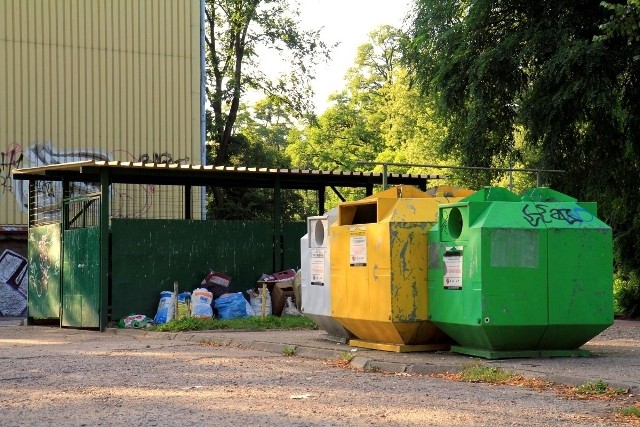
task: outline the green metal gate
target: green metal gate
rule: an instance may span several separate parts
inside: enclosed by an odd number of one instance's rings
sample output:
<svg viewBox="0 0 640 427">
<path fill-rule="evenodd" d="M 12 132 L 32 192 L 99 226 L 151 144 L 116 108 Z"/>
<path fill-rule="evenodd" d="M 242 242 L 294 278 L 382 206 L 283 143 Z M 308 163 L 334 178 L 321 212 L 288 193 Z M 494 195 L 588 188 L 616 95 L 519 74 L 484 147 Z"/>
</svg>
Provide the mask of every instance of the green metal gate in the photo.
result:
<svg viewBox="0 0 640 427">
<path fill-rule="evenodd" d="M 59 222 L 29 228 L 29 261 L 28 316 L 32 319 L 40 320 L 45 319 L 58 319 L 60 315 L 60 278 L 61 235 Z"/>
<path fill-rule="evenodd" d="M 64 210 L 62 289 L 62 311 L 61 326 L 88 328 L 100 328 L 100 231 L 100 194 L 94 194 L 64 201 Z"/>
</svg>

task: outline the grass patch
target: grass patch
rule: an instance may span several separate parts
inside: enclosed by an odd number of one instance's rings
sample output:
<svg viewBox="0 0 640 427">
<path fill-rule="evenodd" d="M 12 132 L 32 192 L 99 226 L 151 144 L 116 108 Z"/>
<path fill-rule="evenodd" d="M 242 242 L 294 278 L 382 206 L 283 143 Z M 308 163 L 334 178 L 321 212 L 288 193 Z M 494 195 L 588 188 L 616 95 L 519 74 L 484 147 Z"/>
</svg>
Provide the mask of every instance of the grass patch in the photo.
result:
<svg viewBox="0 0 640 427">
<path fill-rule="evenodd" d="M 491 367 L 481 363 L 475 362 L 465 366 L 460 374 L 460 380 L 467 382 L 480 382 L 498 384 L 506 384 L 520 377 L 519 375 L 509 372 L 497 367 Z"/>
<path fill-rule="evenodd" d="M 340 357 L 340 359 L 344 362 L 348 364 L 351 360 L 355 357 L 353 353 L 349 352 L 343 352 Z"/>
<path fill-rule="evenodd" d="M 257 331 L 261 330 L 278 329 L 318 329 L 317 325 L 307 317 L 301 316 L 287 316 L 283 317 L 273 316 L 267 316 L 263 319 L 260 317 L 253 317 L 221 320 L 217 319 L 205 319 L 189 317 L 171 321 L 167 323 L 155 326 L 150 330 L 164 332 L 178 332 L 191 331 L 214 330 L 253 330 Z"/>
<path fill-rule="evenodd" d="M 286 356 L 291 357 L 289 356 L 294 356 L 296 352 L 296 349 L 294 348 L 289 347 L 285 347 L 282 352 L 283 355 Z"/>
<path fill-rule="evenodd" d="M 632 406 L 622 408 L 618 410 L 618 413 L 623 416 L 632 417 L 634 417 L 640 419 L 640 404 Z"/>
<path fill-rule="evenodd" d="M 588 382 L 578 386 L 574 388 L 574 392 L 579 395 L 588 396 L 604 396 L 608 397 L 624 394 L 627 392 L 625 390 L 616 388 L 611 388 L 605 381 L 601 380 L 596 380 L 598 381 Z"/>
</svg>

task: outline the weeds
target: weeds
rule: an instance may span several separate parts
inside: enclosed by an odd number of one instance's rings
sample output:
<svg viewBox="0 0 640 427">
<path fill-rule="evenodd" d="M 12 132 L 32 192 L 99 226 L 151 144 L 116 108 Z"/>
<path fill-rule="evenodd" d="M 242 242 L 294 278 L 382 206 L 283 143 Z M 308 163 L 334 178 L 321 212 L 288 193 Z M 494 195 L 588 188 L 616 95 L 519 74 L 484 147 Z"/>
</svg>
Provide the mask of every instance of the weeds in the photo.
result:
<svg viewBox="0 0 640 427">
<path fill-rule="evenodd" d="M 364 367 L 363 371 L 369 373 L 377 373 L 381 371 L 381 370 L 378 366 L 370 364 L 368 364 Z"/>
<path fill-rule="evenodd" d="M 268 316 L 263 319 L 260 317 L 253 317 L 221 320 L 217 319 L 205 319 L 192 317 L 188 317 L 171 321 L 167 323 L 156 326 L 150 330 L 162 332 L 178 332 L 200 330 L 257 330 L 280 329 L 317 329 L 317 325 L 313 321 L 306 317 L 302 316 L 287 316 L 283 317 L 273 316 Z"/>
<path fill-rule="evenodd" d="M 294 348 L 289 347 L 285 347 L 282 352 L 283 355 L 288 357 L 293 356 L 295 355 L 296 349 Z"/>
<path fill-rule="evenodd" d="M 640 420 L 640 408 L 640 404 L 632 406 L 622 408 L 618 410 L 618 414 L 625 416 L 639 418 Z"/>
<path fill-rule="evenodd" d="M 588 382 L 574 388 L 574 392 L 579 395 L 588 396 L 612 396 L 624 394 L 626 391 L 622 389 L 616 388 L 611 388 L 604 380 L 598 380 L 593 382 Z"/>
<path fill-rule="evenodd" d="M 343 352 L 340 357 L 342 361 L 348 364 L 355 356 L 350 352 Z"/>
<path fill-rule="evenodd" d="M 515 379 L 519 378 L 519 375 L 512 373 L 496 367 L 490 367 L 478 362 L 475 362 L 465 366 L 460 374 L 460 380 L 468 382 L 481 382 L 497 384 L 502 384 L 507 383 Z"/>
</svg>

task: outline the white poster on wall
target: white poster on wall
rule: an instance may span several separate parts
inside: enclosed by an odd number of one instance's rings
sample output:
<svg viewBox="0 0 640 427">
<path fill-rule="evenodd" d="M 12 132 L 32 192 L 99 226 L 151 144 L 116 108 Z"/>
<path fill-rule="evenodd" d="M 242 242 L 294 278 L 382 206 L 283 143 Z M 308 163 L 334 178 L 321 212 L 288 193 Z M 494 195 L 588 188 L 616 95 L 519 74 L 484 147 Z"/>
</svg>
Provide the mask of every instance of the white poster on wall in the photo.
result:
<svg viewBox="0 0 640 427">
<path fill-rule="evenodd" d="M 324 286 L 325 280 L 325 249 L 312 249 L 311 252 L 310 268 L 311 274 L 311 285 Z"/>
<path fill-rule="evenodd" d="M 444 257 L 443 255 L 444 267 L 444 288 L 451 290 L 462 290 L 462 268 L 463 262 L 462 251 L 462 247 L 446 247 Z"/>
<path fill-rule="evenodd" d="M 367 266 L 367 256 L 366 233 L 366 227 L 350 227 L 350 266 Z"/>
</svg>

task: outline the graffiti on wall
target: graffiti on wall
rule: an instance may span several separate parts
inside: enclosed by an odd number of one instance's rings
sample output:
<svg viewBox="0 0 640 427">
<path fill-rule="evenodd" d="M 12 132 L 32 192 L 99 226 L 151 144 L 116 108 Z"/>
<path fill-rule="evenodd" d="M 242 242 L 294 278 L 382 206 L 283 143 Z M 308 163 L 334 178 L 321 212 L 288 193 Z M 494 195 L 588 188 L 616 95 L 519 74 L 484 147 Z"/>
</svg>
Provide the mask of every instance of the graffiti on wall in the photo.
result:
<svg viewBox="0 0 640 427">
<path fill-rule="evenodd" d="M 15 252 L 10 250 L 5 250 L 0 257 L 0 316 L 18 317 L 26 315 L 27 301 L 27 259 Z"/>
<path fill-rule="evenodd" d="M 4 151 L 0 151 L 0 192 L 12 192 L 11 170 L 14 168 L 20 168 L 23 164 L 23 155 L 21 151 L 21 147 L 17 144 L 11 143 Z"/>
<path fill-rule="evenodd" d="M 101 150 L 93 149 L 61 150 L 51 142 L 35 142 L 26 148 L 16 143 L 12 143 L 4 150 L 0 152 L 0 195 L 6 197 L 9 193 L 13 194 L 22 212 L 27 212 L 28 206 L 28 183 L 21 180 L 12 180 L 10 171 L 14 168 L 36 167 L 64 163 L 90 160 L 103 161 L 112 161 L 116 154 L 129 161 L 145 163 L 172 164 L 186 164 L 190 161 L 189 157 L 175 158 L 171 152 L 156 152 L 137 155 L 121 150 L 112 153 Z M 62 193 L 60 182 L 38 181 L 35 184 L 35 195 L 39 206 L 58 206 L 61 202 Z M 155 190 L 153 185 L 142 185 L 141 191 L 136 194 L 128 194 L 122 191 L 115 191 L 112 195 L 115 200 L 127 201 L 139 197 L 143 198 L 140 210 L 136 215 L 141 215 L 148 211 L 153 203 L 153 198 Z M 99 188 L 93 184 L 73 182 L 70 189 L 77 195 L 97 192 Z"/>
<path fill-rule="evenodd" d="M 146 153 L 138 157 L 137 161 L 144 164 L 149 163 L 164 164 L 168 165 L 173 164 L 189 164 L 189 157 L 174 159 L 172 154 L 167 152 L 161 153 L 157 153 L 155 152 L 150 155 Z"/>
<path fill-rule="evenodd" d="M 0 183 L 4 183 L 1 188 L 13 194 L 21 211 L 26 212 L 28 208 L 28 183 L 24 181 L 11 179 L 11 169 L 44 166 L 54 164 L 87 160 L 111 160 L 110 155 L 106 152 L 94 150 L 73 150 L 67 151 L 59 150 L 50 142 L 37 142 L 25 148 L 16 143 L 11 144 L 5 152 L 6 166 L 1 170 L 4 180 L 0 178 Z M 61 184 L 57 182 L 41 182 L 36 183 L 37 198 L 39 206 L 51 206 L 59 204 L 61 200 Z M 91 184 L 78 183 L 73 186 L 75 192 L 82 193 L 95 192 L 97 187 Z"/>
</svg>

